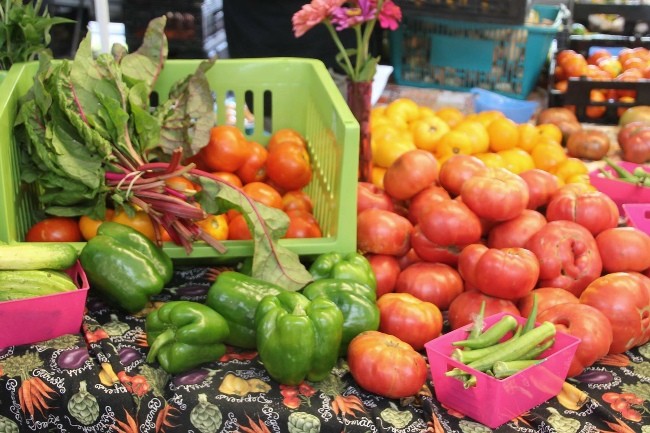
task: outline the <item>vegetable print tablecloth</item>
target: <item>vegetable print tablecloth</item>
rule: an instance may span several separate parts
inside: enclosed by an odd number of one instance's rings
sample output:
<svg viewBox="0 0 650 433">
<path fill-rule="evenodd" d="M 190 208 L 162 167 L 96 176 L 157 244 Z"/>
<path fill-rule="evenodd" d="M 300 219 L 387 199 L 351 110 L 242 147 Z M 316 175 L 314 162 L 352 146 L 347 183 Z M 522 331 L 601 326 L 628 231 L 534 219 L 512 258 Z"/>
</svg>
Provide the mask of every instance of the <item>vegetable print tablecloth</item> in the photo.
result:
<svg viewBox="0 0 650 433">
<path fill-rule="evenodd" d="M 118 314 L 91 295 L 81 333 L 34 344 L 0 349 L 0 433 L 25 432 L 191 432 L 204 433 L 227 432 L 257 433 L 270 432 L 306 433 L 329 432 L 437 432 L 487 433 L 493 430 L 441 405 L 436 399 L 433 385 L 429 380 L 416 397 L 400 400 L 390 400 L 365 392 L 354 384 L 343 359 L 325 381 L 292 387 L 281 386 L 271 380 L 253 352 L 230 351 L 218 361 L 177 376 L 170 376 L 157 366 L 145 362 L 148 349 L 144 329 L 144 313 L 133 316 Z M 561 394 L 493 431 L 499 432 L 620 433 L 637 432 L 650 433 L 650 344 L 616 356 L 608 356 L 576 378 L 567 381 Z M 176 299 L 204 301 L 214 271 L 206 268 L 178 269 L 172 283 L 156 301 L 161 302 Z M 486 401 L 496 412 L 499 408 L 495 401 Z"/>
</svg>

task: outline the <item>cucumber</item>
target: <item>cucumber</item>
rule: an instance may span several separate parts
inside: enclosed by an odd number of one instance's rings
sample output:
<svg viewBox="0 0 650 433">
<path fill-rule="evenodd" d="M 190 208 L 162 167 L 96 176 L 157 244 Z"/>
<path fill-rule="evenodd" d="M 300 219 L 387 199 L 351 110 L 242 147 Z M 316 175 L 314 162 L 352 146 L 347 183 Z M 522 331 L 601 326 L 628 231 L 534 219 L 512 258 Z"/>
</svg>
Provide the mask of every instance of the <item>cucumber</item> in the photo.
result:
<svg viewBox="0 0 650 433">
<path fill-rule="evenodd" d="M 64 272 L 55 270 L 2 270 L 0 273 L 0 300 L 2 300 L 2 296 L 12 292 L 34 293 L 44 295 L 69 291 L 76 290 L 77 287 L 71 277 Z"/>
<path fill-rule="evenodd" d="M 77 249 L 70 244 L 59 242 L 43 242 L 37 243 L 29 242 L 0 245 L 0 270 L 30 270 L 45 269 L 64 270 L 73 266 L 77 260 L 78 256 Z"/>
</svg>

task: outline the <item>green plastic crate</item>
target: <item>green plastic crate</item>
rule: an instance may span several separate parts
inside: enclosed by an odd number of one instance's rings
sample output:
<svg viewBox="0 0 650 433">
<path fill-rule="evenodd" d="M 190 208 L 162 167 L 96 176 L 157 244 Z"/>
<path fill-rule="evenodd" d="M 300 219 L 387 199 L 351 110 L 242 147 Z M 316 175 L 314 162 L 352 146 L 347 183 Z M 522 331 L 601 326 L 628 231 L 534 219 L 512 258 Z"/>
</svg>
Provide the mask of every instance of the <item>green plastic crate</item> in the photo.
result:
<svg viewBox="0 0 650 433">
<path fill-rule="evenodd" d="M 442 19 L 424 14 L 405 12 L 400 27 L 389 35 L 391 61 L 394 67 L 393 76 L 397 84 L 409 86 L 439 88 L 451 90 L 466 91 L 475 87 L 497 92 L 506 96 L 523 99 L 532 91 L 547 60 L 550 47 L 560 28 L 564 16 L 559 6 L 537 5 L 533 7 L 542 19 L 552 23 L 548 25 L 506 25 L 478 22 Z"/>
<path fill-rule="evenodd" d="M 267 58 L 263 59 L 230 59 L 218 60 L 207 74 L 214 95 L 217 124 L 225 124 L 226 104 L 235 97 L 237 126 L 246 132 L 248 138 L 266 146 L 271 132 L 283 128 L 293 128 L 306 136 L 313 169 L 312 181 L 305 189 L 314 202 L 314 212 L 323 232 L 323 238 L 297 239 L 281 239 L 280 243 L 301 256 L 312 257 L 325 252 L 351 252 L 356 250 L 356 190 L 359 143 L 359 125 L 322 62 L 310 59 L 288 58 Z M 0 86 L 0 206 L 0 241 L 22 241 L 27 230 L 34 223 L 37 203 L 32 189 L 21 183 L 17 151 L 12 132 L 19 98 L 31 88 L 38 64 L 34 62 L 16 65 L 10 70 Z M 203 242 L 195 242 L 192 254 L 188 256 L 182 247 L 166 242 L 164 248 L 175 261 L 210 262 L 226 262 L 250 256 L 253 252 L 252 241 L 224 241 L 228 251 L 222 255 Z M 160 100 L 166 100 L 169 89 L 174 82 L 194 72 L 201 60 L 168 60 L 165 65 L 155 87 Z M 252 126 L 245 123 L 244 108 L 246 100 L 251 105 L 257 119 Z M 270 115 L 263 116 L 263 110 L 270 109 Z"/>
</svg>

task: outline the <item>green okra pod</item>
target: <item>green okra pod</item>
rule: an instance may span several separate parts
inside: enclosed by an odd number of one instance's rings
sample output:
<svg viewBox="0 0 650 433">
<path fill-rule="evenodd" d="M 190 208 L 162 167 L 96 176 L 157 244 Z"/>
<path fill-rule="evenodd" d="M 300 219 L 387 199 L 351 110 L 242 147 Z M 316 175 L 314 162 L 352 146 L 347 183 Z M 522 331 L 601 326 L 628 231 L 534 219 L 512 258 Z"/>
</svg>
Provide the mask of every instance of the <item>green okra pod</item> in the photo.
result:
<svg viewBox="0 0 650 433">
<path fill-rule="evenodd" d="M 470 338 L 452 343 L 455 346 L 473 349 L 485 348 L 496 344 L 509 332 L 513 331 L 517 327 L 518 323 L 514 316 L 510 315 L 505 315 L 497 322 L 484 331 L 477 338 Z"/>
</svg>

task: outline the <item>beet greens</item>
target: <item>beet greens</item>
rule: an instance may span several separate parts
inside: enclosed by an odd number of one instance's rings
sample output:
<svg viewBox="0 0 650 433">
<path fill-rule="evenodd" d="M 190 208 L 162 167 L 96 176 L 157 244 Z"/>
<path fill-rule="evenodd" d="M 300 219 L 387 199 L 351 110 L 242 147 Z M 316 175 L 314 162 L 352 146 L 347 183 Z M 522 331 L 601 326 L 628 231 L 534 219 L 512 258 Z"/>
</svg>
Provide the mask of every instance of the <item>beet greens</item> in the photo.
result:
<svg viewBox="0 0 650 433">
<path fill-rule="evenodd" d="M 87 216 L 103 219 L 108 205 L 133 215 L 139 208 L 148 214 L 158 227 L 163 227 L 175 243 L 183 246 L 189 255 L 194 241 L 203 240 L 221 253 L 226 252 L 223 244 L 209 236 L 195 223 L 209 215 L 236 209 L 244 214 L 254 239 L 253 274 L 257 277 L 272 280 L 293 288 L 303 287 L 311 278 L 296 254 L 276 243 L 288 227 L 288 217 L 282 212 L 254 202 L 240 189 L 196 168 L 193 164 L 183 165 L 182 161 L 195 154 L 208 143 L 210 130 L 214 123 L 214 102 L 205 73 L 213 66 L 214 61 L 208 60 L 201 62 L 194 73 L 179 79 L 170 90 L 168 98 L 156 107 L 150 107 L 150 97 L 168 55 L 167 40 L 164 33 L 165 16 L 150 21 L 141 47 L 131 54 L 117 43 L 110 52 L 93 57 L 89 35 L 81 43 L 73 60 L 54 61 L 42 56 L 31 90 L 20 100 L 16 123 L 16 135 L 20 151 L 22 182 L 36 185 L 40 204 L 46 214 L 60 216 Z M 165 179 L 181 175 L 200 184 L 203 189 L 192 198 L 165 185 Z"/>
</svg>

